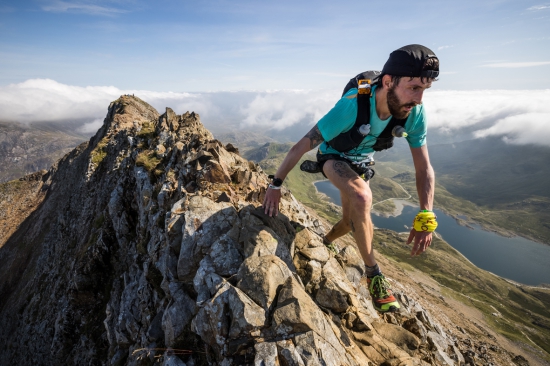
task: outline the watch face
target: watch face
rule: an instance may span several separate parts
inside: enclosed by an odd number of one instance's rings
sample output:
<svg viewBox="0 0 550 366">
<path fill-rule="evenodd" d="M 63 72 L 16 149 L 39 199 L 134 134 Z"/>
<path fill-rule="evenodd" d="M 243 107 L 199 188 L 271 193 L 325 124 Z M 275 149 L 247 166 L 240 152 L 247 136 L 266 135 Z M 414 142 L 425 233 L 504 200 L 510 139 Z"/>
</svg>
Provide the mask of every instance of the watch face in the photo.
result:
<svg viewBox="0 0 550 366">
<path fill-rule="evenodd" d="M 272 183 L 273 185 L 278 187 L 282 185 L 283 182 L 282 179 L 278 178 L 274 178 Z"/>
</svg>

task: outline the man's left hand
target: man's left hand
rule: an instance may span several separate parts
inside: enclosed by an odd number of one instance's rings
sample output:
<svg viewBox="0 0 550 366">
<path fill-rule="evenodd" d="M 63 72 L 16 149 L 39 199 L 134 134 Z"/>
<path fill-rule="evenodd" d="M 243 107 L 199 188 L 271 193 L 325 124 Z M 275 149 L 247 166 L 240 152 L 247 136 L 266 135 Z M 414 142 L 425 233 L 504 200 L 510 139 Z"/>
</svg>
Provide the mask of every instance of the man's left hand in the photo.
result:
<svg viewBox="0 0 550 366">
<path fill-rule="evenodd" d="M 412 228 L 408 237 L 407 244 L 411 244 L 414 239 L 414 244 L 411 252 L 411 256 L 419 255 L 425 251 L 431 245 L 432 241 L 432 232 L 419 232 Z"/>
</svg>

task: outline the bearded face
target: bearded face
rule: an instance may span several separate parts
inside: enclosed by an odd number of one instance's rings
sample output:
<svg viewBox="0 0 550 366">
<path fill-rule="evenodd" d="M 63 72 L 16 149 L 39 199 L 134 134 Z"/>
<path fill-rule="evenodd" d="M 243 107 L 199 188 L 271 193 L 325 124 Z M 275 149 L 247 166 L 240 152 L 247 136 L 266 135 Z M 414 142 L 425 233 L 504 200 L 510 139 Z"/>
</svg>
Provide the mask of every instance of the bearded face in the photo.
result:
<svg viewBox="0 0 550 366">
<path fill-rule="evenodd" d="M 396 90 L 396 85 L 394 85 L 388 89 L 387 96 L 387 100 L 388 108 L 392 116 L 393 116 L 399 119 L 406 119 L 409 115 L 412 109 L 418 104 L 414 102 L 410 102 L 406 103 L 401 100 L 396 93 L 395 88 Z"/>
</svg>

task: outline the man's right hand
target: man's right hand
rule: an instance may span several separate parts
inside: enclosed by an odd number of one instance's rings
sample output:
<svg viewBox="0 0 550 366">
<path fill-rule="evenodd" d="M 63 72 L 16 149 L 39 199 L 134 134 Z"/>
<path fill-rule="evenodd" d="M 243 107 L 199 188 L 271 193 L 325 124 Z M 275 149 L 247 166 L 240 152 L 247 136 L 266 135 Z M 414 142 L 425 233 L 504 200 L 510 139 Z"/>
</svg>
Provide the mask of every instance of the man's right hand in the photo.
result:
<svg viewBox="0 0 550 366">
<path fill-rule="evenodd" d="M 281 197 L 281 193 L 280 189 L 276 189 L 268 188 L 263 203 L 264 213 L 270 217 L 274 217 L 278 215 L 280 198 Z"/>
<path fill-rule="evenodd" d="M 323 142 L 323 138 L 317 126 L 314 126 L 305 136 L 292 147 L 275 174 L 275 176 L 283 180 L 294 166 L 295 166 L 303 155 Z M 266 194 L 263 204 L 265 214 L 272 217 L 277 216 L 279 210 L 279 206 L 281 194 L 280 190 L 268 188 Z"/>
</svg>

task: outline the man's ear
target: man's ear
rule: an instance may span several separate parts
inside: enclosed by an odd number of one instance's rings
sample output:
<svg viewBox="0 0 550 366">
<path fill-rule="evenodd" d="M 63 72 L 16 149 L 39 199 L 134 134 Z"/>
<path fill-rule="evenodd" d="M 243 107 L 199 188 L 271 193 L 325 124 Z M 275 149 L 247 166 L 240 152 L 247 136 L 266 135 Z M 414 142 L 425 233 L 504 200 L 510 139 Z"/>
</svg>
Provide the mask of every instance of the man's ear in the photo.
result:
<svg viewBox="0 0 550 366">
<path fill-rule="evenodd" d="M 391 88 L 391 87 L 393 83 L 390 75 L 386 74 L 387 75 L 384 75 L 382 79 L 382 83 L 383 87 L 387 89 Z"/>
</svg>

